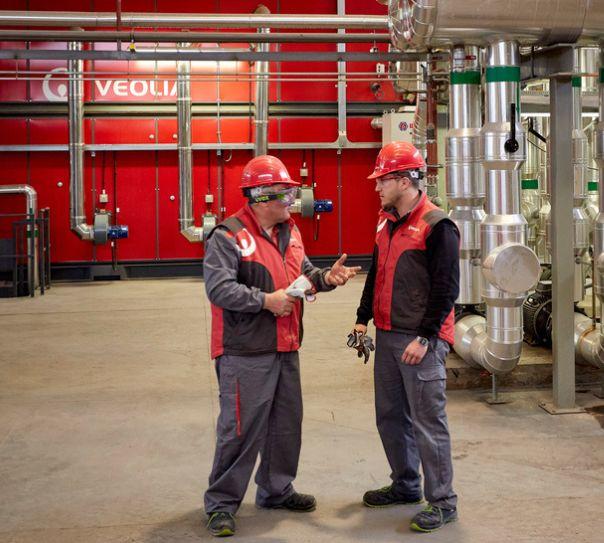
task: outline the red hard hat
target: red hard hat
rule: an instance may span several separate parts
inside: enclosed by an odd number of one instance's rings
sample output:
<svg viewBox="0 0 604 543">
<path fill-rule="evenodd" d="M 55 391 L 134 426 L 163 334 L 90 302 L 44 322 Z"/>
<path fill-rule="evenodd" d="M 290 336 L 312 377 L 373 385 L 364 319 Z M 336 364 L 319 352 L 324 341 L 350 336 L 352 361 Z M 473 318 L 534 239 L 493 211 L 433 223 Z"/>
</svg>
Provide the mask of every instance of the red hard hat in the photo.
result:
<svg viewBox="0 0 604 543">
<path fill-rule="evenodd" d="M 419 150 L 411 143 L 397 141 L 399 142 L 392 142 L 383 147 L 378 155 L 373 173 L 367 179 L 373 179 L 381 177 L 392 172 L 425 168 L 425 162 Z"/>
<path fill-rule="evenodd" d="M 301 183 L 292 180 L 284 164 L 278 158 L 268 155 L 262 155 L 254 158 L 248 162 L 243 171 L 242 175 L 240 188 L 243 189 L 276 184 L 284 184 L 297 186 Z"/>
</svg>

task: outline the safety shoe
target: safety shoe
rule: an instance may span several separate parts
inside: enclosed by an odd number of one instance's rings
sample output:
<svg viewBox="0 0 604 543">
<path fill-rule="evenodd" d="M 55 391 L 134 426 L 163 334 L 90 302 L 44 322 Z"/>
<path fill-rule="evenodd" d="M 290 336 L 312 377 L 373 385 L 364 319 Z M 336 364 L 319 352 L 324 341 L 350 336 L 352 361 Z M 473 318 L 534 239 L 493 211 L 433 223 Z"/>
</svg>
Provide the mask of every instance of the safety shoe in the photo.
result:
<svg viewBox="0 0 604 543">
<path fill-rule="evenodd" d="M 432 505 L 428 505 L 420 512 L 415 515 L 411 521 L 410 528 L 415 531 L 422 532 L 432 532 L 442 527 L 446 524 L 458 520 L 458 515 L 456 509 L 446 509 Z"/>
<path fill-rule="evenodd" d="M 295 492 L 284 501 L 280 504 L 268 506 L 269 509 L 285 509 L 296 512 L 310 512 L 315 510 L 316 506 L 316 500 L 314 496 Z"/>
<path fill-rule="evenodd" d="M 235 531 L 235 522 L 234 517 L 231 513 L 225 512 L 215 512 L 210 514 L 207 524 L 207 528 L 211 535 L 218 537 L 225 537 L 234 535 Z"/>
<path fill-rule="evenodd" d="M 375 508 L 379 508 L 399 504 L 417 504 L 422 502 L 422 498 L 421 494 L 413 495 L 404 495 L 398 494 L 393 491 L 392 485 L 375 490 L 371 490 L 366 492 L 363 497 L 363 504 L 368 507 Z"/>
</svg>

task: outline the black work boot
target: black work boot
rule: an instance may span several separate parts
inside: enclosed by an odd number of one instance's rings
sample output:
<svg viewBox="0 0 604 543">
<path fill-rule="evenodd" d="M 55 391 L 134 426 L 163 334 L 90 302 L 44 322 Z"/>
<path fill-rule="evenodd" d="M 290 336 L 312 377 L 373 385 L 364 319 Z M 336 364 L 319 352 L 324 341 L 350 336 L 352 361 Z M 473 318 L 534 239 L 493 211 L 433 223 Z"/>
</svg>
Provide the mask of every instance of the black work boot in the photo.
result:
<svg viewBox="0 0 604 543">
<path fill-rule="evenodd" d="M 235 531 L 235 522 L 234 517 L 231 513 L 225 512 L 215 512 L 209 514 L 209 518 L 207 524 L 207 528 L 211 535 L 218 537 L 225 537 L 234 535 Z"/>
<path fill-rule="evenodd" d="M 446 509 L 433 505 L 428 505 L 420 512 L 413 517 L 410 524 L 410 528 L 415 531 L 422 532 L 432 532 L 442 527 L 446 524 L 458 520 L 458 515 L 456 509 Z"/>
<path fill-rule="evenodd" d="M 266 508 L 275 509 L 285 509 L 296 512 L 310 512 L 315 510 L 316 506 L 316 501 L 314 496 L 295 492 L 287 498 L 284 502 L 276 505 L 269 506 Z"/>
<path fill-rule="evenodd" d="M 368 507 L 377 508 L 400 504 L 417 504 L 422 502 L 422 494 L 408 495 L 395 493 L 391 485 L 375 490 L 371 490 L 366 492 L 363 497 L 363 504 Z"/>
</svg>

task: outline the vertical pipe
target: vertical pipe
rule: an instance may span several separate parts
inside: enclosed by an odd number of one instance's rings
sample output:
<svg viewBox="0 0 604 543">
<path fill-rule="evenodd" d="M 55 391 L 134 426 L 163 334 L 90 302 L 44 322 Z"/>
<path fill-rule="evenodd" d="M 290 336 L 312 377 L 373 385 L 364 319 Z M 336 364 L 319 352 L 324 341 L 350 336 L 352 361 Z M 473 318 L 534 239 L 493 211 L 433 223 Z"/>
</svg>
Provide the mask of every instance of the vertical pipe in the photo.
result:
<svg viewBox="0 0 604 543">
<path fill-rule="evenodd" d="M 437 119 L 437 98 L 438 86 L 433 76 L 433 71 L 435 63 L 428 62 L 427 66 L 428 72 L 426 102 L 426 160 L 427 164 L 426 183 L 426 194 L 432 201 L 438 194 L 438 145 L 437 140 L 438 136 Z"/>
<path fill-rule="evenodd" d="M 596 273 L 593 279 L 594 287 L 594 291 L 600 302 L 600 311 L 602 316 L 604 308 L 604 184 L 602 181 L 604 178 L 604 49 L 601 48 L 600 55 L 599 84 L 599 121 L 596 127 L 595 135 L 594 156 L 599 168 L 599 211 L 596 221 L 594 232 L 594 251 L 595 267 Z M 604 319 L 600 318 L 600 334 L 596 356 L 601 365 L 604 360 Z"/>
<path fill-rule="evenodd" d="M 464 305 L 476 305 L 481 303 L 480 225 L 485 216 L 483 208 L 485 193 L 484 179 L 479 159 L 480 131 L 482 123 L 481 108 L 479 49 L 473 46 L 458 46 L 453 48 L 449 93 L 449 129 L 446 140 L 446 164 L 447 198 L 451 207 L 449 216 L 457 225 L 461 234 L 460 255 L 460 293 L 456 303 Z"/>
<path fill-rule="evenodd" d="M 525 136 L 520 120 L 520 63 L 518 43 L 502 40 L 490 44 L 487 51 L 485 123 L 481 131 L 481 152 L 486 184 L 486 215 L 481 225 L 482 265 L 483 269 L 482 296 L 487 305 L 486 336 L 475 354 L 482 366 L 492 373 L 502 373 L 510 371 L 518 364 L 521 355 L 523 336 L 522 304 L 528 290 L 536 284 L 540 274 L 540 263 L 533 251 L 526 247 L 527 223 L 520 211 L 520 169 L 525 159 Z"/>
<path fill-rule="evenodd" d="M 191 126 L 191 105 L 190 76 L 191 62 L 179 60 L 177 64 L 177 124 L 178 140 L 177 144 L 179 167 L 179 214 L 180 232 L 190 242 L 203 242 L 203 229 L 195 226 L 193 212 L 192 165 Z M 187 47 L 187 44 L 179 44 L 179 47 Z"/>
<path fill-rule="evenodd" d="M 256 81 L 255 96 L 255 156 L 264 155 L 268 153 L 268 104 L 269 80 L 268 76 L 269 66 L 269 61 L 255 61 L 255 76 Z M 255 46 L 259 53 L 269 52 L 269 43 L 259 43 Z M 259 5 L 255 12 L 257 14 L 268 14 L 271 12 L 263 5 Z M 257 32 L 266 34 L 270 32 L 270 28 L 262 28 Z"/>
<path fill-rule="evenodd" d="M 588 167 L 589 153 L 587 137 L 583 129 L 582 106 L 582 78 L 575 75 L 572 79 L 572 152 L 573 174 L 573 205 L 574 257 L 575 263 L 573 296 L 574 302 L 580 302 L 584 297 L 585 293 L 582 261 L 589 247 L 589 221 L 584 208 L 587 195 Z M 580 62 L 580 49 L 574 49 L 574 55 L 575 73 L 579 73 L 581 69 Z"/>
<path fill-rule="evenodd" d="M 93 227 L 87 224 L 84 207 L 84 171 L 83 114 L 84 99 L 83 82 L 83 59 L 69 59 L 68 64 L 69 79 L 68 84 L 68 111 L 69 133 L 70 181 L 70 227 L 82 240 L 93 240 Z M 67 45 L 70 51 L 82 51 L 82 42 L 71 42 Z"/>
</svg>

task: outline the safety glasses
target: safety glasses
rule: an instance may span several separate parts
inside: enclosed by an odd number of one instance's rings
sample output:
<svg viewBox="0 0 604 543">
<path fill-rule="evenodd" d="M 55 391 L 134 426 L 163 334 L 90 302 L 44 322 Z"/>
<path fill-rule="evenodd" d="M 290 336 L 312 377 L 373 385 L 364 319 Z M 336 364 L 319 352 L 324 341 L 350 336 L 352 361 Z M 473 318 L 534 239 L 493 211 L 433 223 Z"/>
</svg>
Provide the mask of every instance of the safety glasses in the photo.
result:
<svg viewBox="0 0 604 543">
<path fill-rule="evenodd" d="M 298 190 L 297 187 L 276 190 L 271 187 L 260 187 L 256 194 L 252 194 L 250 198 L 250 202 L 254 203 L 267 202 L 273 200 L 277 200 L 287 207 L 292 206 L 295 202 Z"/>
</svg>

